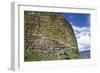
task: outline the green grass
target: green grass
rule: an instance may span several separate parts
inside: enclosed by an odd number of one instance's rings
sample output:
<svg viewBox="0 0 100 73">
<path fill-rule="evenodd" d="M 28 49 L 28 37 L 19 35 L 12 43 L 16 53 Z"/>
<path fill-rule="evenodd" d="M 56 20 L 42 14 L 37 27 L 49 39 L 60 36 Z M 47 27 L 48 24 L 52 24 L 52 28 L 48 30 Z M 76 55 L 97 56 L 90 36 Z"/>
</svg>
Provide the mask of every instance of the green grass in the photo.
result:
<svg viewBox="0 0 100 73">
<path fill-rule="evenodd" d="M 24 60 L 25 61 L 35 61 L 48 60 L 57 60 L 58 58 L 54 55 L 42 55 L 35 53 L 33 54 L 29 53 L 25 53 Z"/>
<path fill-rule="evenodd" d="M 55 55 L 53 54 L 55 53 L 49 54 L 48 55 L 46 54 L 47 55 L 37 53 L 34 52 L 33 54 L 29 52 L 25 52 L 24 55 L 24 60 L 25 62 L 29 61 L 27 62 L 32 61 L 41 61 L 54 60 L 60 60 L 60 58 Z M 66 51 L 67 55 L 68 55 L 69 59 L 78 59 L 79 58 L 78 54 L 77 54 L 72 50 L 68 50 L 70 51 Z"/>
<path fill-rule="evenodd" d="M 70 50 L 67 52 L 69 57 L 71 58 L 69 59 L 77 59 L 78 57 L 78 56 L 74 51 Z"/>
<path fill-rule="evenodd" d="M 41 59 L 40 55 L 36 54 L 33 54 L 26 52 L 24 57 L 24 61 L 35 61 L 33 60 L 37 61 L 41 60 Z"/>
</svg>

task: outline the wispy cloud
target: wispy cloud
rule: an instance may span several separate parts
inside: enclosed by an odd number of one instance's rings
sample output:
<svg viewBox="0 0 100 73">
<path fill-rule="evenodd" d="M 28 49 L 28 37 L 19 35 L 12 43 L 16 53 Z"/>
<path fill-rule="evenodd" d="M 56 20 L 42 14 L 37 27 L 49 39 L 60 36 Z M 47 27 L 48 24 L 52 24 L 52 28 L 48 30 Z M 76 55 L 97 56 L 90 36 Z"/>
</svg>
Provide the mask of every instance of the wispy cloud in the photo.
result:
<svg viewBox="0 0 100 73">
<path fill-rule="evenodd" d="M 80 27 L 75 25 L 72 25 L 74 31 L 77 39 L 79 50 L 80 51 L 89 50 L 90 48 L 90 28 L 85 26 L 84 27 Z"/>
<path fill-rule="evenodd" d="M 69 19 L 73 18 L 75 16 L 70 16 Z"/>
</svg>

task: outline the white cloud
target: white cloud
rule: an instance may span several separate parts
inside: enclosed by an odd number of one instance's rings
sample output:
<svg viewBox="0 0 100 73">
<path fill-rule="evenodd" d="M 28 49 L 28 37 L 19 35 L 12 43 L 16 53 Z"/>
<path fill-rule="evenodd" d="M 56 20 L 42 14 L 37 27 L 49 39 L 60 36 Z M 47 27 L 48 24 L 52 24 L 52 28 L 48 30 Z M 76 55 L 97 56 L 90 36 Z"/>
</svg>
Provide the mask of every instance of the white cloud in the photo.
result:
<svg viewBox="0 0 100 73">
<path fill-rule="evenodd" d="M 69 23 L 73 25 L 74 24 L 70 21 Z"/>
<path fill-rule="evenodd" d="M 86 27 L 80 27 L 73 25 L 72 26 L 74 31 L 77 39 L 79 50 L 80 51 L 89 50 L 90 48 L 90 28 Z"/>
</svg>

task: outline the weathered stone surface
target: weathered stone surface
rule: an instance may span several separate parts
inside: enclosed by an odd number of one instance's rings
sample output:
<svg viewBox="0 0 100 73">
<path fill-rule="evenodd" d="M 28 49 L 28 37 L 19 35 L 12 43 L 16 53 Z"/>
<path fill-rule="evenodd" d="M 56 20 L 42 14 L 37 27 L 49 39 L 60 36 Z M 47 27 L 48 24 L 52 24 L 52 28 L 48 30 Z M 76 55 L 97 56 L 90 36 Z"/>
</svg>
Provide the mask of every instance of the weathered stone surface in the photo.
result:
<svg viewBox="0 0 100 73">
<path fill-rule="evenodd" d="M 47 12 L 40 12 L 28 11 L 24 11 L 24 47 L 25 53 L 24 51 L 25 57 L 25 61 L 43 60 L 53 60 L 70 59 L 77 59 L 79 57 L 79 53 L 76 39 L 74 33 L 74 32 L 71 26 L 67 20 L 66 21 L 64 17 L 63 17 L 61 13 Z M 40 56 L 41 57 L 38 57 L 34 59 L 34 56 L 31 57 L 27 55 L 29 54 L 31 55 L 36 54 Z M 50 57 L 52 56 L 56 57 L 54 58 Z M 42 57 L 41 58 L 41 59 L 38 58 Z M 49 57 L 51 58 L 48 58 Z"/>
</svg>

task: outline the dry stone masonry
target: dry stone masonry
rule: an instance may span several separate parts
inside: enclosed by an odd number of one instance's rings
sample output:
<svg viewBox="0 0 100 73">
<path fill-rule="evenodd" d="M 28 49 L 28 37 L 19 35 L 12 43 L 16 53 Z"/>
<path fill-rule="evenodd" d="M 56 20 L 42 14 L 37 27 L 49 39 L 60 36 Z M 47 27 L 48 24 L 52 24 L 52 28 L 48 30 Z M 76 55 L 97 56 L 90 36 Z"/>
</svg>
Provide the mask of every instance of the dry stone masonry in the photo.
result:
<svg viewBox="0 0 100 73">
<path fill-rule="evenodd" d="M 33 61 L 50 60 L 57 60 L 74 59 L 78 59 L 79 57 L 79 53 L 76 39 L 74 33 L 74 32 L 70 24 L 69 23 L 64 17 L 61 13 L 49 12 L 44 12 L 28 11 L 24 11 L 24 60 L 27 61 Z"/>
</svg>

